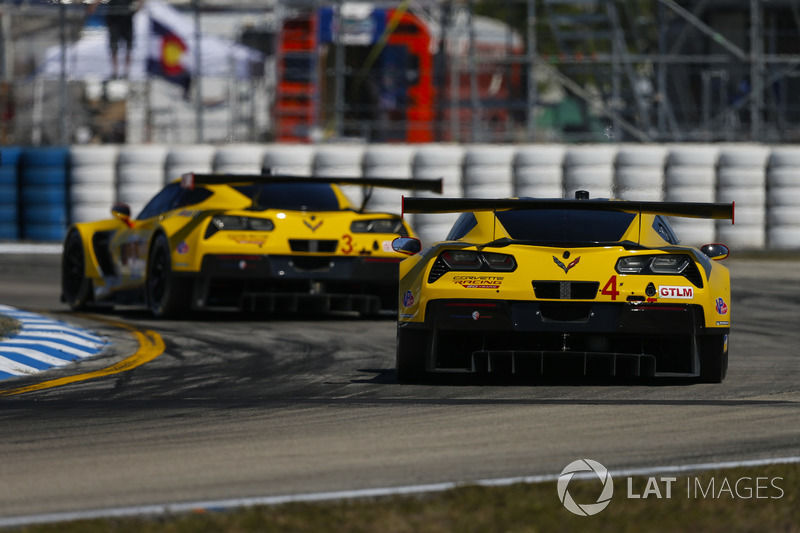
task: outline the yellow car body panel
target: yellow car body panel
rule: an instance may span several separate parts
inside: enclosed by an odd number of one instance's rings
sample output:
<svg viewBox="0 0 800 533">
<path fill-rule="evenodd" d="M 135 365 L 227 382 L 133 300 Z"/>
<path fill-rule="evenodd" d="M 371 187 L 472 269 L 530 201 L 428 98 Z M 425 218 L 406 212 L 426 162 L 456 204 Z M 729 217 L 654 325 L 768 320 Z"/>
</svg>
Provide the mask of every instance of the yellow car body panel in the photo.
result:
<svg viewBox="0 0 800 533">
<path fill-rule="evenodd" d="M 468 211 L 455 223 L 451 238 L 405 259 L 400 266 L 398 326 L 398 376 L 412 381 L 426 372 L 479 372 L 501 367 L 511 369 L 534 360 L 542 371 L 549 361 L 577 358 L 585 371 L 591 361 L 608 359 L 611 374 L 617 372 L 618 360 L 636 366 L 633 372 L 643 375 L 695 375 L 711 381 L 722 381 L 727 365 L 727 341 L 732 316 L 729 269 L 697 249 L 680 245 L 656 205 L 630 205 L 608 201 L 594 214 L 591 204 L 564 204 L 555 199 L 550 211 L 538 203 L 527 212 L 523 200 L 513 218 L 498 210 Z M 529 233 L 548 236 L 547 224 L 553 224 L 552 234 L 559 235 L 559 225 L 573 223 L 565 213 L 589 213 L 579 220 L 590 220 L 597 214 L 599 224 L 606 224 L 603 212 L 627 225 L 603 242 L 525 240 L 518 235 L 529 230 L 519 222 L 532 212 L 551 214 L 530 218 L 545 227 Z M 664 204 L 664 212 L 718 218 L 726 216 L 725 206 L 704 207 Z M 435 199 L 409 212 L 425 212 L 424 205 L 433 205 L 433 212 L 456 211 L 461 204 L 481 207 L 481 200 Z M 700 364 L 706 351 L 713 352 L 725 361 Z M 423 361 L 414 358 L 413 352 L 426 353 Z M 498 205 L 514 206 L 514 198 Z M 669 350 L 661 346 L 674 342 L 676 347 Z M 507 231 L 504 220 L 516 229 Z M 469 228 L 465 216 L 474 217 Z"/>
<path fill-rule="evenodd" d="M 75 308 L 96 302 L 151 303 L 154 291 L 164 291 L 152 273 L 160 274 L 168 284 L 192 285 L 183 292 L 191 307 L 241 306 L 234 291 L 245 293 L 252 299 L 275 299 L 275 295 L 324 295 L 333 292 L 342 298 L 369 300 L 369 309 L 375 309 L 376 291 L 396 286 L 397 265 L 403 256 L 392 249 L 391 241 L 399 236 L 414 236 L 412 229 L 395 214 L 370 212 L 354 207 L 333 179 L 292 177 L 198 175 L 207 181 L 175 180 L 154 197 L 135 220 L 123 209 L 112 219 L 71 225 L 65 241 L 62 299 Z M 402 188 L 405 181 L 373 179 L 361 180 L 370 186 Z M 434 180 L 408 180 L 408 189 L 434 187 Z M 154 266 L 155 257 L 164 264 Z M 92 294 L 86 294 L 87 282 Z"/>
</svg>

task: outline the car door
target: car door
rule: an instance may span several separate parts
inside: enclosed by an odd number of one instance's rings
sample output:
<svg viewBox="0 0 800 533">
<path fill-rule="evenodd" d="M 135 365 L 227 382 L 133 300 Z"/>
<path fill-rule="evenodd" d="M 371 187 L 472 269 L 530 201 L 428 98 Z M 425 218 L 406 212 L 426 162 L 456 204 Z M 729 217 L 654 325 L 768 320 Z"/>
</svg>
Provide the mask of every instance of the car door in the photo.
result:
<svg viewBox="0 0 800 533">
<path fill-rule="evenodd" d="M 111 251 L 117 277 L 116 289 L 124 289 L 136 287 L 143 284 L 146 276 L 148 253 L 151 239 L 165 214 L 174 207 L 183 190 L 177 182 L 168 185 L 152 198 L 135 219 L 131 220 L 129 225 L 115 235 L 111 243 Z"/>
</svg>

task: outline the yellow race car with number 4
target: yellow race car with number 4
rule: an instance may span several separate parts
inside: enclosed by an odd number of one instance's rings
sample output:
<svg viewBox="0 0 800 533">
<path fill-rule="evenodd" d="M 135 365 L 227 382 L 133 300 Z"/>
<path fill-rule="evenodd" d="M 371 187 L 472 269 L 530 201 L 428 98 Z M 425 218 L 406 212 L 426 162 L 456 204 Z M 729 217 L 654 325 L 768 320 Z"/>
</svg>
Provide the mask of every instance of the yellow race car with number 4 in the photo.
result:
<svg viewBox="0 0 800 533">
<path fill-rule="evenodd" d="M 710 244 L 698 249 L 680 245 L 666 216 L 733 220 L 735 205 L 715 203 L 655 202 L 591 199 L 586 191 L 577 191 L 575 199 L 488 199 L 404 198 L 404 213 L 462 212 L 446 239 L 423 251 L 419 241 L 408 236 L 394 240 L 394 249 L 409 256 L 400 265 L 396 366 L 399 381 L 418 382 L 435 373 L 509 374 L 526 376 L 559 375 L 648 377 L 655 376 L 690 376 L 705 382 L 722 382 L 727 372 L 731 308 L 730 271 L 718 262 L 730 253 L 724 244 Z"/>
<path fill-rule="evenodd" d="M 363 178 L 338 178 L 256 175 L 187 174 L 158 192 L 135 219 L 126 205 L 114 206 L 112 220 L 74 224 L 67 230 L 62 257 L 62 298 L 72 309 L 115 304 L 146 304 L 157 317 L 170 316 L 191 309 L 233 308 L 242 310 L 286 313 L 299 312 L 357 311 L 365 315 L 375 315 L 384 310 L 396 310 L 397 272 L 402 255 L 392 249 L 393 238 L 414 236 L 407 224 L 396 214 L 367 212 L 364 208 L 373 187 L 441 191 L 441 180 Z M 365 203 L 355 208 L 338 185 L 355 185 L 365 188 Z"/>
</svg>

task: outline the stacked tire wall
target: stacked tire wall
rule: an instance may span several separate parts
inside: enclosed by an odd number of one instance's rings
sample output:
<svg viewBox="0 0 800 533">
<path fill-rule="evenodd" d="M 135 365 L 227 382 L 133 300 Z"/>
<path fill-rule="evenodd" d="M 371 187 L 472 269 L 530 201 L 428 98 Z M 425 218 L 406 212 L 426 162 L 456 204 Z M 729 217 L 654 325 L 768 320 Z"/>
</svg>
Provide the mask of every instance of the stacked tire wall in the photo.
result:
<svg viewBox="0 0 800 533">
<path fill-rule="evenodd" d="M 31 148 L 22 150 L 20 158 L 19 178 L 20 212 L 20 235 L 22 239 L 34 241 L 60 241 L 64 237 L 69 218 L 70 205 L 68 200 L 70 175 L 69 158 L 70 152 L 69 148 Z"/>
<path fill-rule="evenodd" d="M 445 197 L 573 197 L 577 189 L 589 190 L 591 196 L 651 201 L 736 202 L 736 222 L 675 218 L 671 219 L 681 241 L 692 246 L 721 241 L 736 249 L 800 250 L 800 147 L 747 144 L 581 145 L 542 144 L 530 145 L 452 145 L 444 144 L 398 145 L 362 144 L 290 145 L 211 145 L 154 146 L 150 145 L 86 146 L 59 148 L 0 148 L 0 240 L 61 241 L 69 223 L 108 218 L 113 203 L 128 203 L 135 215 L 165 184 L 186 172 L 257 173 L 267 168 L 274 173 L 300 176 L 418 178 L 443 179 Z M 425 243 L 444 239 L 458 214 L 414 214 L 409 220 Z M 368 208 L 399 213 L 402 195 L 437 196 L 433 193 L 374 189 Z M 356 207 L 363 201 L 361 188 L 346 189 Z"/>
<path fill-rule="evenodd" d="M 17 148 L 5 148 L 0 150 L 0 240 L 16 240 L 20 238 L 19 201 L 18 169 L 21 150 Z"/>
</svg>

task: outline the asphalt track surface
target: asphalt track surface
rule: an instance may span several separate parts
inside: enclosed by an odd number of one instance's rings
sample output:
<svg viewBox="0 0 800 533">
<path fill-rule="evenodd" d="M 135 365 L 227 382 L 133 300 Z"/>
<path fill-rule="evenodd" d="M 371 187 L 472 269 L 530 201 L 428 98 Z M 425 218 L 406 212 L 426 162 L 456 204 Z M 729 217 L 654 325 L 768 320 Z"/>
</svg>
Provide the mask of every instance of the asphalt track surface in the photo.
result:
<svg viewBox="0 0 800 533">
<path fill-rule="evenodd" d="M 152 331 L 165 342 L 157 357 L 126 371 L 30 392 L 0 397 L 0 517 L 200 501 L 556 474 L 579 457 L 595 459 L 611 470 L 800 456 L 800 262 L 794 260 L 728 259 L 733 278 L 732 329 L 728 378 L 720 386 L 677 381 L 652 383 L 592 382 L 549 382 L 511 385 L 462 382 L 427 385 L 398 385 L 393 370 L 395 330 L 392 320 L 367 321 L 345 317 L 323 319 L 245 316 L 237 314 L 202 314 L 185 321 L 157 321 L 141 310 L 126 308 L 104 315 L 111 323 L 69 312 L 58 300 L 58 255 L 0 255 L 0 303 L 46 314 L 108 336 L 113 346 L 99 357 L 39 375 L 0 382 L 0 391 L 106 368 L 140 351 L 141 335 Z"/>
</svg>

